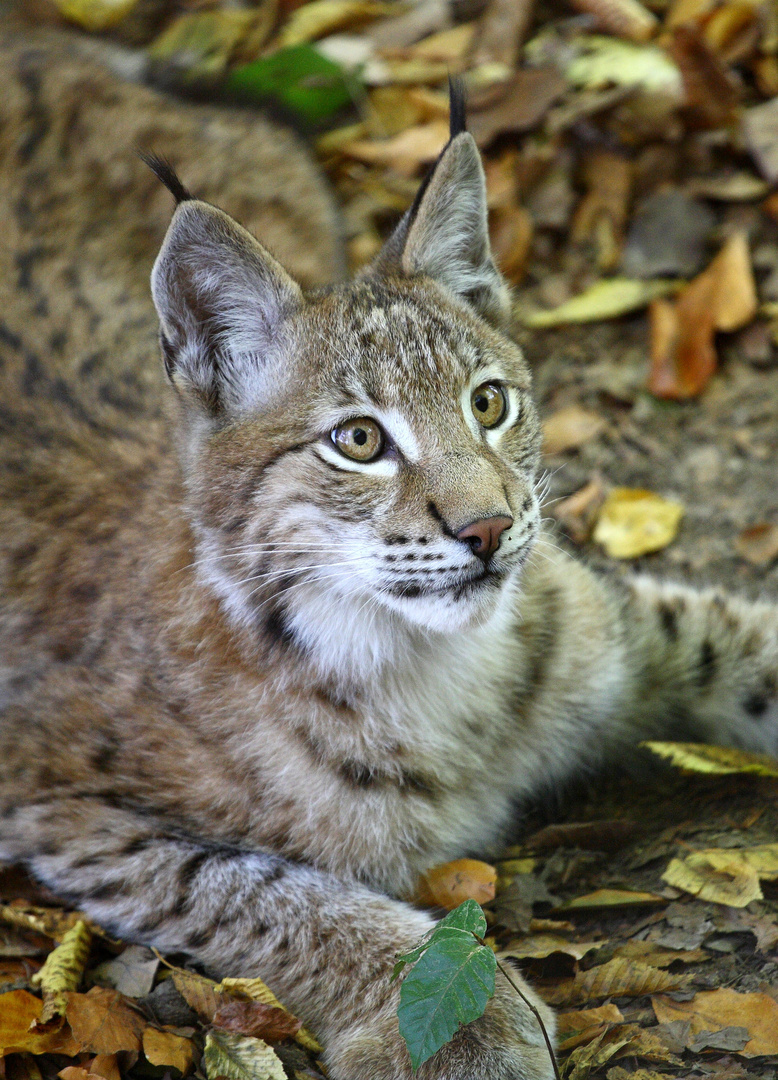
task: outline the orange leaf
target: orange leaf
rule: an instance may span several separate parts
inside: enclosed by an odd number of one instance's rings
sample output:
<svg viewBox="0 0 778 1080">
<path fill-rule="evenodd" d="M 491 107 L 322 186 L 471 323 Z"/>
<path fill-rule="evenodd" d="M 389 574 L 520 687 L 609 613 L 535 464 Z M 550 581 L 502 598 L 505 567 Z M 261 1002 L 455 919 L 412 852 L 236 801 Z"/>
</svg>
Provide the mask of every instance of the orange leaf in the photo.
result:
<svg viewBox="0 0 778 1080">
<path fill-rule="evenodd" d="M 690 975 L 672 975 L 640 962 L 619 958 L 577 974 L 574 979 L 566 980 L 544 991 L 544 997 L 551 1004 L 573 1004 L 584 1003 L 597 998 L 626 996 L 635 997 L 659 991 L 681 989 L 689 983 Z"/>
<path fill-rule="evenodd" d="M 497 874 L 495 868 L 483 862 L 470 859 L 461 859 L 432 868 L 422 875 L 419 882 L 416 898 L 419 903 L 439 906 L 452 910 L 469 898 L 483 904 L 495 898 Z"/>
<path fill-rule="evenodd" d="M 30 1030 L 31 1025 L 41 1017 L 43 1004 L 40 999 L 24 990 L 14 990 L 0 995 L 0 1057 L 10 1053 L 22 1053 L 27 1052 L 36 1055 L 47 1053 L 59 1053 L 68 1056 L 75 1056 L 81 1048 L 78 1042 L 72 1037 L 68 1028 L 47 1032 L 38 1032 Z"/>
<path fill-rule="evenodd" d="M 729 988 L 721 988 L 713 991 L 698 993 L 692 1001 L 680 1002 L 661 996 L 651 998 L 658 1023 L 669 1023 L 678 1020 L 690 1020 L 690 1035 L 695 1036 L 705 1031 L 714 1032 L 730 1026 L 747 1028 L 751 1039 L 742 1050 L 736 1052 L 745 1057 L 754 1057 L 778 1054 L 778 1002 L 765 993 L 749 993 L 741 994 Z"/>
<path fill-rule="evenodd" d="M 87 994 L 68 993 L 66 1015 L 75 1036 L 83 1049 L 99 1054 L 111 1054 L 126 1050 L 140 1051 L 141 1047 L 141 1035 L 147 1023 L 142 1016 L 133 1008 L 125 997 L 117 992 L 94 986 Z"/>
<path fill-rule="evenodd" d="M 151 1027 L 147 1027 L 143 1033 L 142 1044 L 145 1057 L 152 1065 L 175 1068 L 183 1074 L 189 1073 L 194 1063 L 194 1045 L 190 1039 Z"/>
</svg>

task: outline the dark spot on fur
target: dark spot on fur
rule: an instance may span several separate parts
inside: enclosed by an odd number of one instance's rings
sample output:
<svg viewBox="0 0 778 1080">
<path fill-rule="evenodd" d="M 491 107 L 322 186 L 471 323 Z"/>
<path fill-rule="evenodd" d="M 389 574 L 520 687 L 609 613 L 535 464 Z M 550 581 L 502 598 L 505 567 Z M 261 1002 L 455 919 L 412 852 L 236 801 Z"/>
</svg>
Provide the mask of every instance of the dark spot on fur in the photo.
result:
<svg viewBox="0 0 778 1080">
<path fill-rule="evenodd" d="M 218 929 L 218 924 L 215 922 L 210 925 L 199 930 L 193 932 L 188 935 L 185 940 L 184 945 L 186 949 L 198 949 L 207 944 L 211 941 Z"/>
<path fill-rule="evenodd" d="M 122 894 L 124 890 L 124 882 L 120 881 L 116 882 L 106 882 L 87 891 L 86 896 L 91 900 L 96 901 L 112 899 Z"/>
<path fill-rule="evenodd" d="M 410 542 L 409 538 L 403 535 L 393 534 L 386 537 L 384 542 L 388 545 L 402 545 L 407 544 Z"/>
<path fill-rule="evenodd" d="M 658 609 L 661 624 L 664 632 L 670 641 L 677 641 L 679 633 L 678 626 L 677 609 L 666 602 L 661 602 Z"/>
<path fill-rule="evenodd" d="M 294 632 L 288 624 L 286 617 L 286 611 L 282 604 L 277 603 L 272 605 L 269 613 L 266 618 L 264 626 L 266 634 L 277 644 L 284 647 L 292 646 L 295 642 Z"/>
<path fill-rule="evenodd" d="M 400 780 L 400 786 L 405 787 L 417 794 L 422 795 L 428 798 L 436 798 L 440 793 L 440 789 L 436 782 L 431 778 L 416 772 L 403 770 Z"/>
<path fill-rule="evenodd" d="M 81 582 L 71 587 L 69 591 L 72 599 L 79 602 L 92 602 L 99 598 L 100 592 L 96 584 L 89 582 Z"/>
<path fill-rule="evenodd" d="M 767 712 L 770 703 L 767 697 L 757 693 L 748 696 L 743 702 L 743 710 L 750 716 L 754 718 L 758 718 L 762 716 Z"/>
<path fill-rule="evenodd" d="M 378 782 L 378 777 L 368 766 L 363 763 L 347 760 L 342 763 L 340 769 L 341 777 L 354 787 L 364 788 L 375 786 Z"/>
<path fill-rule="evenodd" d="M 706 639 L 701 646 L 697 678 L 698 685 L 702 688 L 708 687 L 716 677 L 718 663 L 718 659 L 712 644 L 709 639 Z"/>
<path fill-rule="evenodd" d="M 415 584 L 410 583 L 408 584 L 399 584 L 392 587 L 391 590 L 392 594 L 399 597 L 408 598 L 416 598 L 421 595 L 421 587 Z"/>
</svg>

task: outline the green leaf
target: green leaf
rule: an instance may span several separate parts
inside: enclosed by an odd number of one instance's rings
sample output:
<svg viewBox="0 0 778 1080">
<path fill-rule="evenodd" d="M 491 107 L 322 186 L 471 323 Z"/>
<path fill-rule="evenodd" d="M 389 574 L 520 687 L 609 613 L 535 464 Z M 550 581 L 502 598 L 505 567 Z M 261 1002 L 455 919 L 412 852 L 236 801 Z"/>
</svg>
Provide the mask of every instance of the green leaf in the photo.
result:
<svg viewBox="0 0 778 1080">
<path fill-rule="evenodd" d="M 228 1080 L 286 1080 L 286 1075 L 281 1061 L 273 1049 L 260 1039 L 219 1032 L 210 1032 L 206 1037 L 203 1059 L 208 1080 L 214 1080 L 218 1077 L 224 1077 Z"/>
<path fill-rule="evenodd" d="M 483 913 L 475 901 L 469 899 L 443 919 L 425 942 L 399 960 L 395 973 L 406 963 L 416 964 L 405 978 L 401 988 L 398 1015 L 400 1032 L 407 1044 L 414 1070 L 451 1039 L 459 1027 L 480 1017 L 494 993 L 496 965 L 495 955 L 488 946 L 481 945 L 474 935 L 482 935 L 487 928 Z"/>
<path fill-rule="evenodd" d="M 356 87 L 356 76 L 346 73 L 342 67 L 307 43 L 281 49 L 268 56 L 233 69 L 225 80 L 224 88 L 228 93 L 252 102 L 274 100 L 306 121 L 315 123 L 328 117 L 352 101 Z"/>
</svg>

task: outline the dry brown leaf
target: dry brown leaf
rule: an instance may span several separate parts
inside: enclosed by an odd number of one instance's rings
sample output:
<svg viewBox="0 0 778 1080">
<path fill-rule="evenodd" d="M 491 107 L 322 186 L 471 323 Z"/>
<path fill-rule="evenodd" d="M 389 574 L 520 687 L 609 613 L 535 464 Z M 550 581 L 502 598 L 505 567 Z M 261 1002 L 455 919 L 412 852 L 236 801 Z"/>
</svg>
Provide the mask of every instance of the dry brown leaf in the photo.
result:
<svg viewBox="0 0 778 1080">
<path fill-rule="evenodd" d="M 571 0 L 572 6 L 585 13 L 594 16 L 599 28 L 618 37 L 640 43 L 648 41 L 653 35 L 658 26 L 657 18 L 638 0 Z"/>
<path fill-rule="evenodd" d="M 773 562 L 778 556 L 778 526 L 769 522 L 763 522 L 741 530 L 735 541 L 735 549 L 739 555 L 754 565 L 761 566 L 766 566 Z"/>
<path fill-rule="evenodd" d="M 36 1032 L 32 1027 L 41 1016 L 43 1004 L 40 999 L 24 990 L 13 990 L 0 995 L 0 1058 L 11 1053 L 30 1053 L 36 1055 L 47 1053 L 59 1053 L 69 1056 L 75 1056 L 81 1048 L 79 1043 L 71 1034 L 67 1027 L 47 1032 Z"/>
<path fill-rule="evenodd" d="M 679 1020 L 688 1020 L 690 1024 L 690 1035 L 695 1036 L 705 1031 L 716 1031 L 728 1027 L 745 1027 L 751 1036 L 745 1047 L 736 1053 L 748 1058 L 778 1054 L 778 1002 L 765 993 L 739 993 L 727 987 L 708 992 L 699 992 L 692 1001 L 678 1002 L 661 995 L 651 998 L 658 1023 L 669 1023 Z"/>
<path fill-rule="evenodd" d="M 547 456 L 578 448 L 596 437 L 607 427 L 607 422 L 602 416 L 578 405 L 571 405 L 558 410 L 543 422 L 543 451 Z"/>
<path fill-rule="evenodd" d="M 494 211 L 490 214 L 490 235 L 492 251 L 502 274 L 514 285 L 520 284 L 527 270 L 534 229 L 531 216 L 523 207 L 514 206 Z"/>
<path fill-rule="evenodd" d="M 512 942 L 505 950 L 506 954 L 517 959 L 543 959 L 555 953 L 560 953 L 570 956 L 578 960 L 592 950 L 600 947 L 602 942 L 573 942 L 552 934 L 536 934 L 523 939 Z"/>
<path fill-rule="evenodd" d="M 94 932 L 95 928 L 89 919 L 80 912 L 66 912 L 59 909 L 37 907 L 32 905 L 12 903 L 0 905 L 0 920 L 24 929 L 33 930 L 59 942 L 64 938 L 65 934 L 80 921 L 86 922 Z"/>
<path fill-rule="evenodd" d="M 84 921 L 80 920 L 63 936 L 61 943 L 49 954 L 40 970 L 31 977 L 31 983 L 40 987 L 44 996 L 44 1007 L 40 1018 L 35 1025 L 40 1029 L 65 1013 L 67 1002 L 66 992 L 76 990 L 81 980 L 90 951 L 92 937 L 91 930 Z"/>
<path fill-rule="evenodd" d="M 397 5 L 376 0 L 314 0 L 295 10 L 287 20 L 280 33 L 279 38 L 281 46 L 292 46 L 315 40 L 337 31 L 360 27 L 380 17 L 395 15 L 400 9 Z"/>
<path fill-rule="evenodd" d="M 406 50 L 409 56 L 431 61 L 437 61 L 451 63 L 462 60 L 473 43 L 476 30 L 476 23 L 464 23 L 457 26 L 440 31 L 425 38 L 415 45 Z"/>
<path fill-rule="evenodd" d="M 638 489 L 614 488 L 606 498 L 600 510 L 593 534 L 593 539 L 604 547 L 609 557 L 621 559 L 629 559 L 663 549 L 675 539 L 684 510 L 680 504 L 649 491 Z"/>
<path fill-rule="evenodd" d="M 276 1042 L 295 1037 L 303 1023 L 286 1010 L 257 1001 L 229 1001 L 220 1006 L 214 1015 L 213 1025 L 232 1033 L 260 1038 L 266 1041 Z"/>
<path fill-rule="evenodd" d="M 224 978 L 217 988 L 239 999 L 255 1001 L 289 1012 L 279 1000 L 261 978 Z M 300 1045 L 314 1053 L 322 1053 L 322 1047 L 312 1034 L 304 1027 L 300 1026 L 294 1037 Z"/>
<path fill-rule="evenodd" d="M 638 960 L 651 966 L 662 969 L 666 968 L 676 961 L 690 964 L 710 961 L 714 958 L 711 953 L 699 948 L 688 950 L 677 950 L 661 947 L 650 941 L 634 940 L 619 946 L 615 951 L 614 956 Z"/>
<path fill-rule="evenodd" d="M 705 40 L 697 26 L 686 24 L 673 29 L 669 50 L 681 73 L 685 100 L 684 112 L 689 126 L 703 128 L 715 128 L 724 127 L 734 119 L 740 96 L 724 64 Z"/>
<path fill-rule="evenodd" d="M 635 824 L 630 821 L 618 819 L 609 819 L 591 822 L 575 822 L 546 826 L 528 838 L 525 846 L 537 851 L 544 851 L 562 847 L 576 847 L 584 850 L 605 851 L 615 851 L 623 848 L 635 834 Z"/>
<path fill-rule="evenodd" d="M 494 899 L 497 877 L 497 870 L 487 863 L 471 859 L 460 859 L 430 869 L 421 876 L 415 898 L 419 903 L 439 906 L 452 910 L 468 899 L 475 899 L 478 903 L 485 904 Z"/>
<path fill-rule="evenodd" d="M 421 165 L 434 161 L 447 141 L 449 134 L 448 122 L 443 120 L 433 120 L 427 123 L 410 128 L 388 139 L 382 140 L 371 140 L 359 139 L 344 143 L 341 147 L 343 153 L 368 164 L 377 164 L 391 167 L 401 174 L 407 176 L 413 176 Z"/>
<path fill-rule="evenodd" d="M 534 0 L 491 0 L 481 19 L 477 37 L 471 57 L 472 67 L 487 65 L 503 69 L 506 74 L 514 70 L 518 62 L 520 48 L 529 29 L 535 5 Z"/>
<path fill-rule="evenodd" d="M 587 157 L 582 170 L 582 178 L 587 190 L 576 211 L 572 225 L 571 233 L 574 243 L 595 242 L 598 266 L 603 270 L 613 270 L 620 260 L 624 226 L 627 220 L 631 195 L 634 169 L 630 160 L 623 155 L 612 151 L 596 150 Z"/>
<path fill-rule="evenodd" d="M 559 1047 L 562 1052 L 588 1043 L 602 1035 L 614 1024 L 623 1023 L 624 1017 L 618 1008 L 611 1002 L 597 1008 L 560 1013 L 557 1018 L 558 1027 L 557 1032 L 561 1041 Z"/>
<path fill-rule="evenodd" d="M 661 1062 L 679 1066 L 684 1064 L 683 1059 L 679 1058 L 667 1045 L 656 1030 L 648 1030 L 635 1024 L 630 1024 L 618 1029 L 614 1034 L 625 1037 L 625 1041 L 619 1049 L 618 1057 L 640 1057 L 655 1062 Z"/>
<path fill-rule="evenodd" d="M 58 1072 L 57 1075 L 61 1080 L 89 1080 L 90 1074 L 88 1070 L 82 1066 L 67 1066 Z"/>
<path fill-rule="evenodd" d="M 190 1072 L 194 1064 L 195 1056 L 195 1050 L 194 1045 L 190 1039 L 152 1027 L 147 1027 L 143 1033 L 142 1042 L 143 1053 L 150 1064 L 167 1068 L 174 1068 L 184 1075 Z"/>
<path fill-rule="evenodd" d="M 778 99 L 773 99 L 748 109 L 744 113 L 742 124 L 743 135 L 749 150 L 764 178 L 771 184 L 775 184 L 778 179 Z"/>
<path fill-rule="evenodd" d="M 682 989 L 690 982 L 690 976 L 685 974 L 669 974 L 641 962 L 619 958 L 582 972 L 578 972 L 574 978 L 562 981 L 555 986 L 543 991 L 543 995 L 550 1004 L 583 1004 L 598 998 L 611 997 L 637 997 L 646 994 Z"/>
<path fill-rule="evenodd" d="M 696 852 L 682 860 L 673 858 L 661 878 L 668 884 L 701 899 L 739 908 L 747 906 L 752 900 L 761 899 L 763 895 L 755 869 L 727 849 L 718 851 Z"/>
<path fill-rule="evenodd" d="M 758 302 L 746 232 L 736 232 L 728 239 L 705 273 L 715 278 L 716 286 L 714 324 L 716 330 L 730 332 L 745 326 L 753 319 L 757 312 Z"/>
<path fill-rule="evenodd" d="M 673 0 L 669 7 L 664 22 L 665 29 L 673 29 L 686 23 L 697 23 L 701 16 L 707 15 L 716 5 L 720 0 Z"/>
<path fill-rule="evenodd" d="M 117 1058 L 115 1054 L 107 1055 L 101 1054 L 94 1057 L 88 1065 L 89 1074 L 94 1077 L 101 1077 L 105 1080 L 121 1080 L 120 1071 Z"/>
<path fill-rule="evenodd" d="M 518 133 L 529 131 L 541 121 L 553 103 L 559 99 L 567 88 L 566 82 L 555 68 L 530 68 L 517 71 L 501 88 L 501 97 L 495 101 L 492 94 L 487 105 L 480 107 L 477 97 L 471 104 L 468 119 L 468 127 L 479 145 L 486 146 L 499 134 Z"/>
<path fill-rule="evenodd" d="M 563 527 L 571 539 L 578 544 L 583 544 L 590 538 L 596 519 L 605 497 L 605 491 L 600 477 L 595 477 L 570 496 L 555 503 L 550 508 L 551 514 Z"/>
<path fill-rule="evenodd" d="M 172 976 L 174 985 L 191 1009 L 195 1011 L 204 1022 L 210 1023 L 216 1010 L 225 999 L 225 995 L 219 992 L 217 984 L 210 979 L 182 969 L 173 969 Z"/>
<path fill-rule="evenodd" d="M 672 765 L 688 771 L 720 775 L 729 774 L 748 773 L 768 777 L 778 777 L 778 762 L 766 755 L 752 753 L 732 747 L 718 747 L 705 744 L 655 741 L 646 741 L 639 744 L 661 757 L 668 759 Z"/>
<path fill-rule="evenodd" d="M 756 21 L 759 6 L 747 0 L 730 0 L 717 8 L 703 24 L 703 36 L 708 45 L 718 54 L 723 56 L 725 60 L 730 59 L 729 51 L 748 28 Z"/>
<path fill-rule="evenodd" d="M 139 1051 L 141 1047 L 141 1036 L 147 1024 L 144 1018 L 131 1004 L 129 1000 L 117 992 L 94 986 L 87 994 L 68 993 L 66 1015 L 75 1039 L 80 1043 L 81 1049 L 100 1054 L 112 1054 L 122 1051 Z"/>
</svg>

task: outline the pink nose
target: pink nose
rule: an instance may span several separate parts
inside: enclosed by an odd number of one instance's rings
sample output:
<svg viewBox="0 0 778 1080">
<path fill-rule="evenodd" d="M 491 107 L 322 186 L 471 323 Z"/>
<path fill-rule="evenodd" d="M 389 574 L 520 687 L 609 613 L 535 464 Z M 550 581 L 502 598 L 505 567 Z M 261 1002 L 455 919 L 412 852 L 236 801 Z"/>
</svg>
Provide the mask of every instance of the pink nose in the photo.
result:
<svg viewBox="0 0 778 1080">
<path fill-rule="evenodd" d="M 457 533 L 457 538 L 469 543 L 473 551 L 477 556 L 485 561 L 496 551 L 499 546 L 502 534 L 513 525 L 513 519 L 506 516 L 497 516 L 485 519 L 477 520 L 469 524 Z"/>
</svg>

